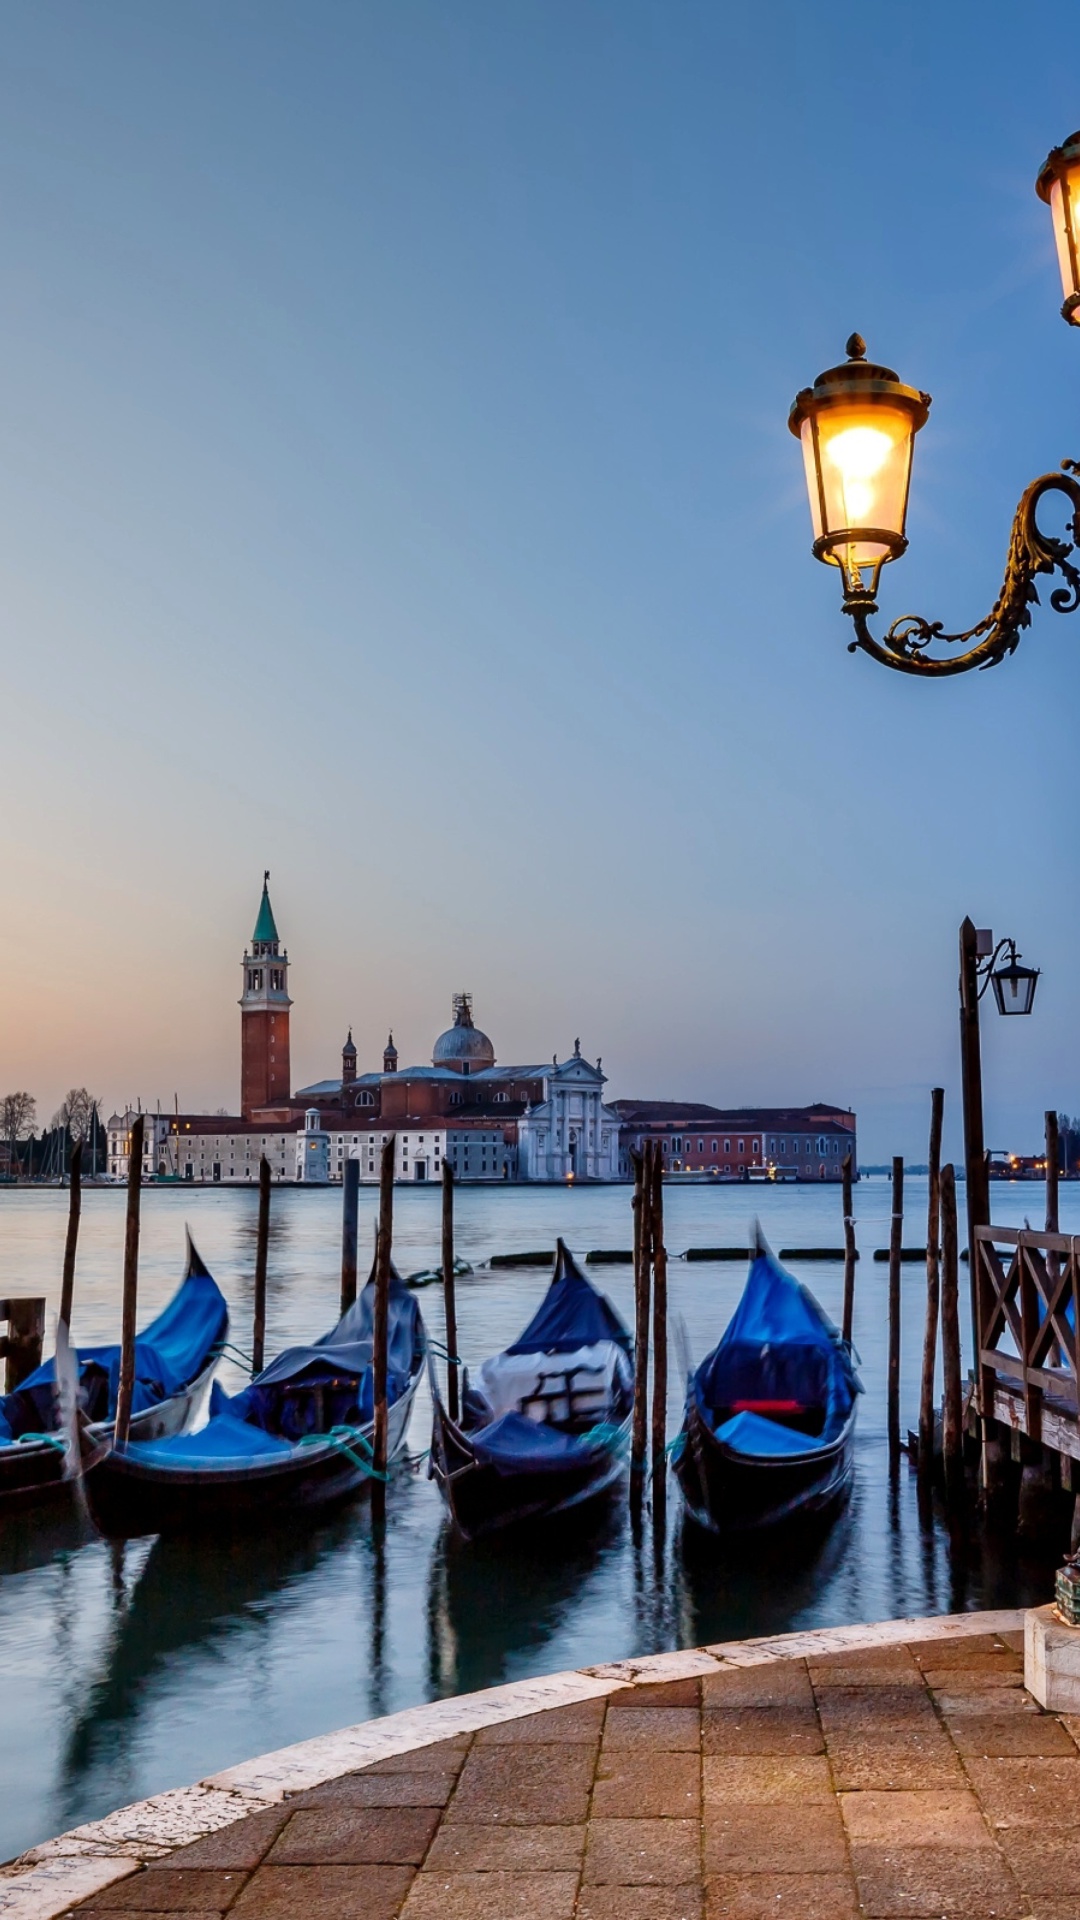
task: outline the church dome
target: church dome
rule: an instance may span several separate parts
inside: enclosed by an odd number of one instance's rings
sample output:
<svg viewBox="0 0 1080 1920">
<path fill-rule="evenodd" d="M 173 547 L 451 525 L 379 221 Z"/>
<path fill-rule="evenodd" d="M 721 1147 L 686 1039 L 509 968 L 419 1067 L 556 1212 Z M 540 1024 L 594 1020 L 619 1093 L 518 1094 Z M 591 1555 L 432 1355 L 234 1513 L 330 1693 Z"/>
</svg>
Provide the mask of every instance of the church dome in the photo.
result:
<svg viewBox="0 0 1080 1920">
<path fill-rule="evenodd" d="M 488 1036 L 473 1025 L 471 995 L 466 993 L 453 995 L 454 1025 L 439 1036 L 433 1050 L 432 1065 L 464 1073 L 479 1072 L 496 1064 L 494 1048 Z"/>
</svg>

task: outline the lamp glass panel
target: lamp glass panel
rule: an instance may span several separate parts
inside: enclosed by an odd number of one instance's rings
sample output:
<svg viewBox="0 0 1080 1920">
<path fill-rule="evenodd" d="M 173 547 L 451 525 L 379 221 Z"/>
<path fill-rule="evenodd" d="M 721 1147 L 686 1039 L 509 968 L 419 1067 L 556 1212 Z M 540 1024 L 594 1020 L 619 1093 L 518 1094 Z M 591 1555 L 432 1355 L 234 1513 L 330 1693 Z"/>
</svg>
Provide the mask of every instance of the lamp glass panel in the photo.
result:
<svg viewBox="0 0 1080 1920">
<path fill-rule="evenodd" d="M 1064 295 L 1067 300 L 1080 291 L 1073 259 L 1080 260 L 1080 163 L 1053 180 L 1050 192 L 1050 206 Z"/>
<path fill-rule="evenodd" d="M 1002 1015 L 1026 1015 L 1032 1011 L 1038 976 L 1037 970 L 1024 967 L 1014 962 L 1010 965 L 1000 968 L 991 976 L 999 1011 Z"/>
<path fill-rule="evenodd" d="M 815 459 L 814 423 L 807 419 L 801 429 L 815 538 L 846 532 L 886 533 L 897 541 L 903 538 L 914 432 L 912 417 L 908 410 L 864 398 L 825 406 L 816 412 L 817 446 Z M 893 553 L 894 541 L 856 537 L 846 546 L 850 558 L 858 565 L 869 564 Z"/>
</svg>

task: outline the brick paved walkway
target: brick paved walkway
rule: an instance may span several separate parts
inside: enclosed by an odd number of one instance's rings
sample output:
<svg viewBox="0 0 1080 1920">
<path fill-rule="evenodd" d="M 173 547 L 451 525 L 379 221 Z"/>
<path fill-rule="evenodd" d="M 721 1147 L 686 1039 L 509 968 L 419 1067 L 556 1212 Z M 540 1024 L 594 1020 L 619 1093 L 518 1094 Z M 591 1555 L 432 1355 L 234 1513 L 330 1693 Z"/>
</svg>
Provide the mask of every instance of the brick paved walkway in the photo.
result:
<svg viewBox="0 0 1080 1920">
<path fill-rule="evenodd" d="M 632 1689 L 500 1724 L 388 1759 L 248 1817 L 118 1882 L 75 1910 L 82 1920 L 182 1915 L 188 1920 L 469 1920 L 841 1920 L 859 1916 L 964 1916 L 964 1920 L 1080 1920 L 1080 1723 L 1041 1712 L 1022 1687 L 1021 1635 L 990 1633 L 785 1661 Z"/>
</svg>

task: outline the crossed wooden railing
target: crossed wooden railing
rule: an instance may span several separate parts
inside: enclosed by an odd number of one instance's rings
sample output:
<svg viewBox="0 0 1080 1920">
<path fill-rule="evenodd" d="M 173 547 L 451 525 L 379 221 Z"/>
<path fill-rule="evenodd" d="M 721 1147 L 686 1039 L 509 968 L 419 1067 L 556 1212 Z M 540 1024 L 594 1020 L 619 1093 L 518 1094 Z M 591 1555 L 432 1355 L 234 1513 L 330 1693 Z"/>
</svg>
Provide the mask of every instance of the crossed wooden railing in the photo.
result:
<svg viewBox="0 0 1080 1920">
<path fill-rule="evenodd" d="M 1000 1414 L 1001 1390 L 1023 1402 L 1023 1429 L 1034 1442 L 1043 1440 L 1044 1410 L 1051 1404 L 1056 1429 L 1061 1422 L 1078 1425 L 1078 1326 L 1080 1322 L 1080 1236 L 978 1225 L 973 1232 L 977 1257 L 977 1303 L 979 1322 L 978 1406 L 985 1415 Z M 1016 1352 L 1004 1351 L 999 1342 L 1010 1337 Z M 1014 1249 L 1006 1266 L 998 1248 Z"/>
</svg>

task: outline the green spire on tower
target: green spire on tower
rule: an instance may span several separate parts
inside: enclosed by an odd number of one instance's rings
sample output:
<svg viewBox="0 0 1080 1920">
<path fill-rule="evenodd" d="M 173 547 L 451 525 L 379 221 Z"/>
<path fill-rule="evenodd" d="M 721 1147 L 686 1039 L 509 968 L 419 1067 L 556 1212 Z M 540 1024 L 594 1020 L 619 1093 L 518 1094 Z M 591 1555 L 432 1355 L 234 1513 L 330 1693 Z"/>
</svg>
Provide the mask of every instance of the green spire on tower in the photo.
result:
<svg viewBox="0 0 1080 1920">
<path fill-rule="evenodd" d="M 257 920 L 253 936 L 253 943 L 264 944 L 277 944 L 279 939 L 268 892 L 269 870 L 265 870 L 263 891 Z"/>
</svg>

